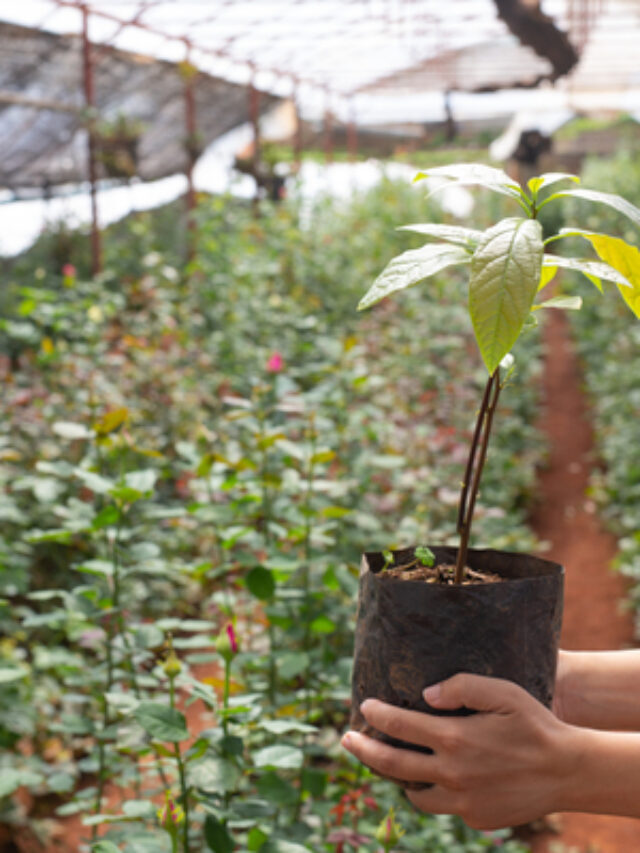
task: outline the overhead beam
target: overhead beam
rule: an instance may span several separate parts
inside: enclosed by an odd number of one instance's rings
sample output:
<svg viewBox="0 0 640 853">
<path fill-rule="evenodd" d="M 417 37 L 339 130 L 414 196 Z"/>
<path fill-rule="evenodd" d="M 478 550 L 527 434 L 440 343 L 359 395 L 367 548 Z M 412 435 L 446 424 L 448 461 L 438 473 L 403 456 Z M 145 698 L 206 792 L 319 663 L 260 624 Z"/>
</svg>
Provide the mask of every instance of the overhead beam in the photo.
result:
<svg viewBox="0 0 640 853">
<path fill-rule="evenodd" d="M 534 5 L 526 0 L 494 0 L 499 16 L 523 45 L 529 46 L 540 56 L 547 59 L 551 64 L 553 69 L 550 79 L 555 80 L 569 73 L 578 62 L 579 56 L 566 33 L 559 29 L 553 19 L 541 11 L 538 3 Z"/>
<path fill-rule="evenodd" d="M 79 106 L 55 100 L 32 97 L 9 91 L 0 90 L 0 105 L 13 105 L 32 108 L 40 110 L 48 110 L 61 112 L 80 113 L 81 109 Z"/>
</svg>

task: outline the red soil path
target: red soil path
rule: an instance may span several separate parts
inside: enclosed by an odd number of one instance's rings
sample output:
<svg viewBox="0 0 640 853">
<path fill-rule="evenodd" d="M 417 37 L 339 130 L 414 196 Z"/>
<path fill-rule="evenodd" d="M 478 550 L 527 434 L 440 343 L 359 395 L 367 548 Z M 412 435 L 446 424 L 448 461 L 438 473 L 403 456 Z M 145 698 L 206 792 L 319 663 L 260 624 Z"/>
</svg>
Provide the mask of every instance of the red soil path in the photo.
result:
<svg viewBox="0 0 640 853">
<path fill-rule="evenodd" d="M 599 650 L 624 648 L 633 645 L 633 627 L 631 614 L 623 607 L 626 591 L 625 579 L 608 568 L 616 552 L 616 539 L 605 531 L 585 493 L 595 459 L 592 435 L 586 401 L 581 389 L 582 374 L 571 344 L 566 317 L 559 311 L 550 311 L 545 330 L 547 357 L 544 382 L 544 412 L 541 425 L 549 440 L 550 454 L 548 467 L 539 477 L 540 503 L 532 519 L 533 529 L 541 539 L 550 543 L 549 555 L 566 569 L 565 604 L 561 645 L 567 649 Z M 533 853 L 552 853 L 554 845 L 563 844 L 572 853 L 631 853 L 640 850 L 640 820 L 572 813 L 555 816 L 549 822 L 560 829 L 559 833 L 544 832 L 529 839 Z"/>
</svg>

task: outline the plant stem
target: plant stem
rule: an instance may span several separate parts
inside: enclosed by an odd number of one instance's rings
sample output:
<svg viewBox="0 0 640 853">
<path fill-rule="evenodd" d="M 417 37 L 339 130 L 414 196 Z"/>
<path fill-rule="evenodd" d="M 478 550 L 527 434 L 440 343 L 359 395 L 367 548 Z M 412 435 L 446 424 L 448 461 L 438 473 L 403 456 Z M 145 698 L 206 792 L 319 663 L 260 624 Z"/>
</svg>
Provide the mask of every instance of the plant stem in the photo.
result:
<svg viewBox="0 0 640 853">
<path fill-rule="evenodd" d="M 188 790 L 186 782 L 185 768 L 181 753 L 180 747 L 178 743 L 174 743 L 174 750 L 179 776 L 182 803 L 184 812 L 183 837 L 183 849 L 184 853 L 189 853 L 189 813 Z M 175 710 L 175 676 L 169 676 L 169 696 L 171 709 Z M 173 838 L 173 839 L 177 846 L 177 841 Z"/>
<path fill-rule="evenodd" d="M 484 466 L 491 429 L 501 387 L 500 382 L 499 368 L 497 368 L 487 381 L 476 423 L 460 495 L 457 530 L 460 536 L 460 542 L 455 570 L 454 582 L 459 585 L 463 579 L 476 499 Z"/>
</svg>

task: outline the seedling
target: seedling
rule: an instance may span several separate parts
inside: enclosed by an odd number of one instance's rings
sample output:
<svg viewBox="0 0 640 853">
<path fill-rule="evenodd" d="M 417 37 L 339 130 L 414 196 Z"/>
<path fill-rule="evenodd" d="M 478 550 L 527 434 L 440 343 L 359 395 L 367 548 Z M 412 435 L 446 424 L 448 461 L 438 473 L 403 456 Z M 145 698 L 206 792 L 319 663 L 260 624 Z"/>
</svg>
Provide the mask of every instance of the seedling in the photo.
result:
<svg viewBox="0 0 640 853">
<path fill-rule="evenodd" d="M 511 351 L 526 325 L 535 323 L 535 312 L 544 308 L 579 309 L 582 303 L 579 296 L 539 297 L 560 268 L 580 271 L 602 292 L 603 282 L 615 284 L 629 308 L 640 318 L 640 252 L 622 239 L 581 229 L 563 229 L 545 239 L 537 217 L 541 209 L 569 197 L 606 205 L 625 215 L 640 227 L 640 210 L 619 196 L 575 187 L 549 192 L 550 188 L 562 183 L 580 183 L 577 176 L 565 173 L 549 173 L 533 178 L 523 187 L 501 170 L 479 164 L 460 164 L 432 169 L 417 176 L 416 181 L 435 177 L 445 186 L 453 184 L 480 186 L 508 197 L 521 209 L 521 215 L 504 219 L 483 231 L 460 226 L 430 223 L 406 225 L 402 228 L 442 241 L 402 253 L 390 262 L 360 302 L 359 309 L 370 307 L 391 294 L 415 285 L 453 265 L 462 264 L 469 266 L 468 307 L 474 333 L 488 376 L 474 430 L 459 499 L 457 529 L 460 539 L 455 570 L 455 583 L 463 581 L 474 510 L 498 399 L 504 383 L 500 370 L 510 368 L 512 361 Z M 580 236 L 591 244 L 600 260 L 553 255 L 545 251 L 551 243 L 567 236 Z"/>
<path fill-rule="evenodd" d="M 420 564 L 426 567 L 433 567 L 435 560 L 435 556 L 429 548 L 425 546 L 417 546 L 414 552 L 417 560 Z"/>
</svg>

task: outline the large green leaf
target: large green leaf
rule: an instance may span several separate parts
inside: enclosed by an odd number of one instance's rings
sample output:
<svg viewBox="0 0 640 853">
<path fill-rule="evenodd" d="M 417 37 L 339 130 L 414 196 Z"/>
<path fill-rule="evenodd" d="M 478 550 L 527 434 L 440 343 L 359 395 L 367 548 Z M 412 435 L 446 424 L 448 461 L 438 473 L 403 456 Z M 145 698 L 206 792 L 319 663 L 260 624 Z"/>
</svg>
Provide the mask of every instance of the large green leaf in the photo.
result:
<svg viewBox="0 0 640 853">
<path fill-rule="evenodd" d="M 473 248 L 482 236 L 482 232 L 474 229 L 458 226 L 435 223 L 417 223 L 404 226 L 400 226 L 397 230 L 404 231 L 408 231 L 438 238 L 450 243 Z"/>
<path fill-rule="evenodd" d="M 430 178 L 441 178 L 463 185 L 471 186 L 476 185 L 519 199 L 522 195 L 520 185 L 502 170 L 482 164 L 474 163 L 464 163 L 435 167 L 419 173 L 415 177 L 414 181 Z"/>
<path fill-rule="evenodd" d="M 147 702 L 139 704 L 134 713 L 135 718 L 145 731 L 158 741 L 177 742 L 187 739 L 189 736 L 184 715 L 178 711 L 160 703 Z"/>
<path fill-rule="evenodd" d="M 605 204 L 626 216 L 637 225 L 640 225 L 640 209 L 623 198 L 615 194 L 606 193 L 587 189 L 578 188 L 561 191 L 550 196 L 548 200 L 552 200 L 553 198 L 574 197 L 597 203 Z"/>
<path fill-rule="evenodd" d="M 622 239 L 599 233 L 577 230 L 570 233 L 581 236 L 588 240 L 604 263 L 621 274 L 623 281 L 616 280 L 621 294 L 624 300 L 636 317 L 640 318 L 640 251 Z"/>
<path fill-rule="evenodd" d="M 296 747 L 282 744 L 266 747 L 257 751 L 253 756 L 256 767 L 270 767 L 282 769 L 297 769 L 301 767 L 303 763 L 304 755 L 303 751 Z"/>
<path fill-rule="evenodd" d="M 542 228 L 538 222 L 531 219 L 512 218 L 501 221 L 486 231 L 472 258 L 469 291 L 469 309 L 478 345 L 488 371 L 493 374 L 502 359 L 510 350 L 517 339 L 530 312 L 540 281 L 543 251 Z"/>
<path fill-rule="evenodd" d="M 418 249 L 405 252 L 392 260 L 374 282 L 372 286 L 359 303 L 358 310 L 362 310 L 375 304 L 392 293 L 412 286 L 431 276 L 445 268 L 454 264 L 469 262 L 471 256 L 462 247 L 439 244 L 429 244 Z"/>
<path fill-rule="evenodd" d="M 204 837 L 208 847 L 214 853 L 231 853 L 235 848 L 235 843 L 228 830 L 224 824 L 216 817 L 209 813 L 206 817 L 204 827 Z"/>
<path fill-rule="evenodd" d="M 239 768 L 231 761 L 218 756 L 212 757 L 208 756 L 204 760 L 191 763 L 188 769 L 188 780 L 190 785 L 207 792 L 220 793 L 234 791 L 239 783 L 242 774 Z"/>
</svg>

